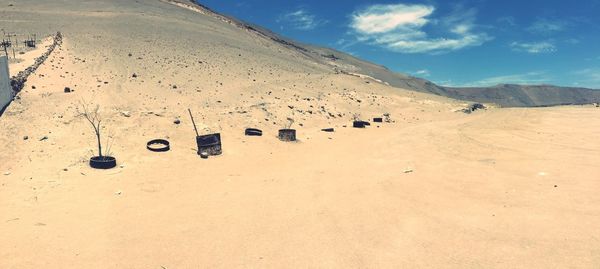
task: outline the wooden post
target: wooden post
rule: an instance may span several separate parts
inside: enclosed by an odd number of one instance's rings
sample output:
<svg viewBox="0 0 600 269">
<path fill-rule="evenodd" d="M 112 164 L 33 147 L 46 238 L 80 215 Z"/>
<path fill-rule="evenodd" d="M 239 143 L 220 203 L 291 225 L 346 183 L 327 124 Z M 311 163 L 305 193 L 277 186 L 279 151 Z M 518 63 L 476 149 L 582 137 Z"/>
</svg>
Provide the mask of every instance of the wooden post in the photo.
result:
<svg viewBox="0 0 600 269">
<path fill-rule="evenodd" d="M 7 50 L 7 44 L 8 44 L 6 40 L 3 39 L 1 45 L 2 45 L 4 49 L 5 55 L 6 56 L 8 57 L 9 56 Z"/>
</svg>

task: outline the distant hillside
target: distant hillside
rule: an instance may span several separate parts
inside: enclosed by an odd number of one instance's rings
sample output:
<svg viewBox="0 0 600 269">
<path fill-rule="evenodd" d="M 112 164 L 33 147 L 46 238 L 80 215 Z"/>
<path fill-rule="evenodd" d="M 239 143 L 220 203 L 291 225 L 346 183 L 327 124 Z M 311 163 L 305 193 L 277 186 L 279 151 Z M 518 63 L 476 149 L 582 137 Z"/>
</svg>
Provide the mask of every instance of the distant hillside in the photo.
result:
<svg viewBox="0 0 600 269">
<path fill-rule="evenodd" d="M 329 65 L 336 71 L 361 76 L 368 76 L 375 80 L 395 87 L 422 92 L 431 93 L 456 99 L 489 103 L 494 103 L 504 107 L 527 107 L 600 103 L 600 90 L 581 88 L 562 87 L 549 85 L 519 85 L 505 84 L 492 87 L 475 87 L 471 88 L 465 87 L 460 88 L 440 86 L 426 80 L 391 71 L 385 67 L 362 60 L 342 52 L 333 49 L 304 44 L 288 39 L 259 26 L 246 23 L 235 18 L 216 13 L 208 8 L 191 0 L 165 0 L 169 2 L 186 5 L 192 4 L 204 13 L 210 15 L 274 41 L 296 50 L 320 63 Z"/>
</svg>

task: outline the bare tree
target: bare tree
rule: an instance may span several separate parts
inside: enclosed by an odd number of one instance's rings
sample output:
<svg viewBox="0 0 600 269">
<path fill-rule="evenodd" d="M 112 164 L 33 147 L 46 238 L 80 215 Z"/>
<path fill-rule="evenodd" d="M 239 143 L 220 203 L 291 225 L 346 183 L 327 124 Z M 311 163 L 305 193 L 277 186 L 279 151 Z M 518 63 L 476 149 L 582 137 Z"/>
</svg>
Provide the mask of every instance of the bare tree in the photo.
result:
<svg viewBox="0 0 600 269">
<path fill-rule="evenodd" d="M 80 106 L 83 111 L 78 110 L 78 114 L 86 119 L 92 126 L 94 130 L 97 140 L 99 157 L 103 157 L 102 153 L 101 130 L 101 126 L 102 120 L 99 113 L 100 108 L 98 104 L 94 109 L 90 109 L 89 105 L 82 101 L 80 104 Z"/>
</svg>

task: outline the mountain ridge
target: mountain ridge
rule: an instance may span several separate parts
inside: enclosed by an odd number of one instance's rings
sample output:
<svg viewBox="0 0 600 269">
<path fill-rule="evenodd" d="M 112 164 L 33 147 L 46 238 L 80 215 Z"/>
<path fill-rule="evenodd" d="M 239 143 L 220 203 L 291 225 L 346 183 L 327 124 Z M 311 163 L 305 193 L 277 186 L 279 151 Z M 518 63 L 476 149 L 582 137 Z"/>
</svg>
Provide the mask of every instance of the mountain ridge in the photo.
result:
<svg viewBox="0 0 600 269">
<path fill-rule="evenodd" d="M 452 87 L 439 85 L 428 80 L 392 71 L 384 66 L 361 59 L 335 49 L 302 43 L 282 36 L 263 27 L 242 21 L 233 17 L 221 14 L 200 3 L 193 0 L 160 0 L 209 15 L 236 26 L 242 28 L 295 50 L 309 57 L 318 62 L 331 66 L 335 72 L 368 77 L 378 82 L 392 86 L 409 90 L 434 94 L 460 100 L 497 104 L 502 107 L 537 107 L 567 105 L 580 105 L 596 103 L 600 103 L 600 90 L 577 87 L 565 87 L 553 85 L 533 85 L 503 84 L 487 87 Z"/>
</svg>

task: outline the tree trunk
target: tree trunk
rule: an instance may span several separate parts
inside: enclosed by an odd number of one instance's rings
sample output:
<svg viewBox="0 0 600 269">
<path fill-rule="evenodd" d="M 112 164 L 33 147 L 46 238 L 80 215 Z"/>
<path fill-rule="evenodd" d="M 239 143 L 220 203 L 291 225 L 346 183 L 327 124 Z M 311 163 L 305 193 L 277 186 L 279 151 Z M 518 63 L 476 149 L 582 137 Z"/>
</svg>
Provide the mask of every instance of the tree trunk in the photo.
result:
<svg viewBox="0 0 600 269">
<path fill-rule="evenodd" d="M 97 127 L 96 132 L 98 144 L 98 149 L 100 158 L 101 157 L 103 156 L 102 153 L 101 140 L 100 129 L 98 128 Z"/>
</svg>

